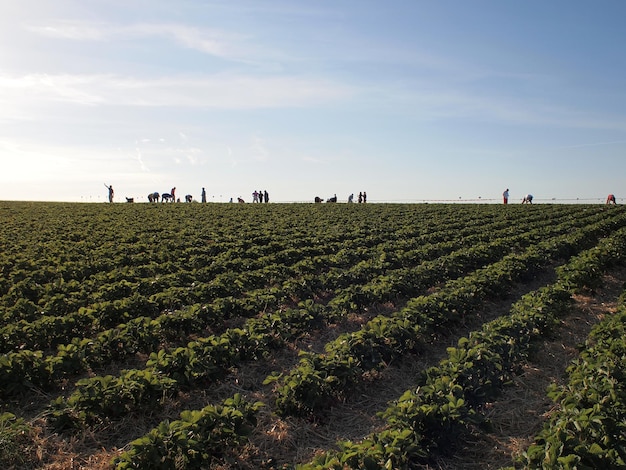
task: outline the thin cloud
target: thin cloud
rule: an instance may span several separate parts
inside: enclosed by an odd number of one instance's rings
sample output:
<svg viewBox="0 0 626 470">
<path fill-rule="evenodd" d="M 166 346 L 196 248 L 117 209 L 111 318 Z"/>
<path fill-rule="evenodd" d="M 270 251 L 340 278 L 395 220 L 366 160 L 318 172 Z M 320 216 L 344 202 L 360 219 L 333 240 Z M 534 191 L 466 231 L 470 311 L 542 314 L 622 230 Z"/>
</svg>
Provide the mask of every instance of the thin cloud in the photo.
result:
<svg viewBox="0 0 626 470">
<path fill-rule="evenodd" d="M 136 150 L 136 158 L 140 165 L 142 171 L 147 172 L 149 172 L 150 171 L 143 161 L 143 156 L 141 151 L 139 147 L 137 147 Z"/>
<path fill-rule="evenodd" d="M 30 25 L 26 27 L 27 31 L 45 37 L 57 39 L 77 41 L 123 41 L 159 37 L 167 39 L 182 47 L 221 58 L 239 61 L 254 58 L 259 52 L 259 48 L 248 36 L 223 31 L 216 29 L 200 28 L 183 24 L 169 23 L 139 23 L 127 25 L 116 25 L 111 23 L 76 21 L 56 21 L 46 25 Z"/>
<path fill-rule="evenodd" d="M 181 149 L 180 152 L 186 155 L 186 159 L 191 166 L 195 166 L 200 165 L 204 162 L 202 157 L 204 153 L 202 149 L 193 147 L 188 147 L 190 148 Z"/>
<path fill-rule="evenodd" d="M 109 25 L 102 23 L 90 23 L 74 21 L 57 21 L 46 25 L 28 25 L 24 27 L 28 31 L 45 37 L 81 41 L 101 41 L 111 37 L 114 29 Z"/>
<path fill-rule="evenodd" d="M 93 92 L 98 88 L 98 82 L 102 80 L 101 76 L 60 74 L 56 75 L 46 74 L 6 75 L 0 75 L 0 101 L 7 103 L 14 101 L 21 103 L 47 101 L 71 103 L 88 105 L 101 104 L 105 101 L 104 97 Z"/>
<path fill-rule="evenodd" d="M 114 75 L 69 75 L 30 74 L 21 76 L 0 75 L 0 102 L 13 103 L 18 107 L 24 104 L 63 103 L 90 105 L 132 106 L 145 107 L 178 107 L 232 109 L 281 108 L 318 105 L 322 103 L 349 98 L 354 92 L 350 87 L 323 79 L 291 77 L 262 77 L 229 75 L 185 77 L 174 76 L 152 79 L 131 78 Z"/>
<path fill-rule="evenodd" d="M 268 160 L 270 153 L 268 149 L 264 140 L 260 137 L 257 136 L 253 138 L 253 142 L 250 149 L 251 151 L 252 157 L 254 160 L 264 162 Z"/>
<path fill-rule="evenodd" d="M 324 164 L 325 162 L 324 160 L 314 157 L 309 156 L 305 156 L 301 158 L 301 160 L 308 163 L 319 164 Z"/>
<path fill-rule="evenodd" d="M 20 76 L 0 74 L 0 119 L 7 121 L 30 118 L 37 119 L 37 110 L 45 106 L 70 105 L 136 107 L 169 107 L 237 110 L 334 106 L 341 102 L 348 103 L 357 98 L 361 98 L 361 107 L 397 113 L 411 108 L 415 119 L 430 120 L 465 119 L 491 121 L 537 126 L 542 125 L 573 128 L 626 130 L 626 118 L 622 116 L 593 115 L 568 107 L 518 99 L 514 97 L 492 96 L 487 91 L 479 95 L 454 88 L 448 88 L 427 83 L 416 83 L 413 87 L 355 86 L 325 79 L 283 76 L 261 77 L 227 74 L 208 76 L 175 76 L 147 79 L 111 75 L 29 74 Z M 186 135 L 181 132 L 178 136 L 184 141 Z"/>
<path fill-rule="evenodd" d="M 600 115 L 580 110 L 571 105 L 546 104 L 539 97 L 533 100 L 508 96 L 494 95 L 487 91 L 479 93 L 467 91 L 461 88 L 441 86 L 431 83 L 424 82 L 415 84 L 412 88 L 396 88 L 392 91 L 374 89 L 369 94 L 372 105 L 393 112 L 395 108 L 403 111 L 414 109 L 414 118 L 430 121 L 453 119 L 505 123 L 509 124 L 534 126 L 545 126 L 561 128 L 626 130 L 626 118 L 621 115 Z M 361 97 L 367 97 L 367 93 L 361 93 Z"/>
<path fill-rule="evenodd" d="M 557 148 L 564 149 L 568 149 L 581 148 L 590 147 L 603 146 L 621 144 L 626 143 L 626 140 L 616 140 L 618 141 L 614 141 L 598 142 L 590 143 L 574 145 L 559 147 Z"/>
<path fill-rule="evenodd" d="M 224 58 L 240 58 L 245 55 L 245 49 L 234 45 L 244 39 L 240 36 L 231 34 L 227 34 L 216 30 L 205 30 L 185 25 L 173 24 L 137 24 L 121 29 L 122 35 L 126 35 L 140 37 L 158 36 L 167 38 L 186 48 L 196 50 L 206 54 Z"/>
</svg>

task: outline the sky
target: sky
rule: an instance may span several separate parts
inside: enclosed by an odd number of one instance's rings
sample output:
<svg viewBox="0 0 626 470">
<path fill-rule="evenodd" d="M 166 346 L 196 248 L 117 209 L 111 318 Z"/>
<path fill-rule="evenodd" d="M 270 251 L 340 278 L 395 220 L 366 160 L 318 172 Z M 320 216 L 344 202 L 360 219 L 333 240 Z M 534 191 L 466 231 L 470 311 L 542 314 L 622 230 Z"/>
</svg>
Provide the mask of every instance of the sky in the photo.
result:
<svg viewBox="0 0 626 470">
<path fill-rule="evenodd" d="M 131 197 L 145 203 L 148 193 L 175 190 L 179 198 L 189 194 L 198 200 L 204 186 L 209 202 L 227 202 L 232 197 L 251 201 L 254 190 L 268 191 L 271 202 L 310 201 L 337 195 L 339 202 L 366 190 L 369 202 L 501 201 L 502 192 L 509 187 L 511 202 L 533 193 L 536 202 L 603 202 L 609 192 L 626 202 L 626 27 L 626 1 L 535 0 L 519 1 L 487 0 L 315 0 L 4 0 L 0 5 L 0 200 L 106 202 L 106 185 L 114 186 L 116 203 Z"/>
</svg>

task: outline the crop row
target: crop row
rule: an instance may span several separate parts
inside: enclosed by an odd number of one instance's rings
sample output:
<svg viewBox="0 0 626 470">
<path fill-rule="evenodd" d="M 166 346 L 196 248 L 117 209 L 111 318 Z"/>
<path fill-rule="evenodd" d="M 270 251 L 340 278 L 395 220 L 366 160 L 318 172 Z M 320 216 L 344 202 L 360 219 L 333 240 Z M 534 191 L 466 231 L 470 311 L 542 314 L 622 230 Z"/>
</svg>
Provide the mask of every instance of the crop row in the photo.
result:
<svg viewBox="0 0 626 470">
<path fill-rule="evenodd" d="M 150 236 L 157 230 L 142 222 L 141 233 L 134 232 L 121 241 L 106 241 L 100 245 L 86 243 L 92 239 L 68 244 L 51 241 L 60 238 L 51 236 L 37 237 L 40 231 L 15 234 L 16 244 L 8 245 L 2 255 L 3 285 L 7 286 L 2 292 L 2 304 L 8 307 L 18 299 L 31 299 L 39 303 L 37 312 L 47 305 L 47 298 L 56 294 L 88 293 L 78 297 L 83 302 L 101 301 L 119 298 L 119 294 L 126 295 L 129 286 L 146 296 L 172 286 L 188 286 L 187 272 L 203 281 L 212 280 L 221 273 L 251 271 L 273 264 L 290 264 L 288 260 L 342 252 L 351 255 L 359 250 L 372 248 L 385 241 L 416 240 L 425 235 L 431 236 L 426 224 L 394 234 L 371 230 L 367 235 L 354 237 L 348 232 L 321 240 L 311 227 L 308 231 L 291 229 L 286 233 L 273 234 L 264 229 L 256 234 L 254 227 L 242 228 L 243 235 L 234 239 L 231 233 L 209 231 L 174 239 L 160 226 L 157 233 L 162 239 L 155 243 Z M 473 224 L 489 224 L 484 214 L 481 219 L 473 220 L 460 219 L 445 222 L 436 230 L 440 239 L 445 238 L 445 233 L 470 230 Z M 30 235 L 36 243 L 23 246 L 16 253 L 12 249 Z M 131 284 L 112 289 L 104 288 L 117 281 L 126 281 Z M 94 230 L 93 238 L 110 234 Z M 96 262 L 92 272 L 80 272 Z M 176 224 L 176 220 L 165 219 L 164 223 Z M 341 262 L 341 253 L 335 260 Z M 63 315 L 70 311 L 58 311 Z"/>
<path fill-rule="evenodd" d="M 345 268 L 345 261 L 353 262 L 355 255 L 371 252 L 374 247 L 393 253 L 393 247 L 380 244 L 387 242 L 397 244 L 399 250 L 408 251 L 415 242 L 422 244 L 450 240 L 450 234 L 458 234 L 459 239 L 476 232 L 476 227 L 487 227 L 498 230 L 506 227 L 508 221 L 500 219 L 491 220 L 484 214 L 474 220 L 465 218 L 444 224 L 433 231 L 428 229 L 428 219 L 411 231 L 401 230 L 384 233 L 375 232 L 356 237 L 347 232 L 330 240 L 316 240 L 313 233 L 307 238 L 300 235 L 294 240 L 288 233 L 279 238 L 261 237 L 246 234 L 238 241 L 220 241 L 198 236 L 187 242 L 192 246 L 182 247 L 161 243 L 149 245 L 136 242 L 136 236 L 115 246 L 104 245 L 96 248 L 84 248 L 85 255 L 82 259 L 78 254 L 52 259 L 38 256 L 21 261 L 4 259 L 1 267 L 9 287 L 1 302 L 7 307 L 20 300 L 37 302 L 21 313 L 32 316 L 46 311 L 49 300 L 61 294 L 69 298 L 76 296 L 82 306 L 121 298 L 135 292 L 144 295 L 152 295 L 172 287 L 189 288 L 194 281 L 208 282 L 225 273 L 254 271 L 273 264 L 288 265 L 292 262 L 321 255 L 329 255 L 325 263 L 329 267 Z M 68 277 L 66 271 L 80 270 L 81 266 L 90 264 L 92 259 L 108 265 L 98 267 L 95 273 L 88 276 Z M 521 214 L 516 223 L 523 224 L 535 220 L 541 216 L 555 220 L 568 212 L 555 210 L 556 214 Z M 135 273 L 126 269 L 127 262 L 116 257 L 129 258 L 138 263 L 146 262 L 144 271 Z M 20 318 L 16 310 L 6 320 L 13 322 Z M 58 302 L 59 315 L 70 313 Z M 45 242 L 35 239 L 35 246 L 45 245 Z M 170 260 L 176 260 L 176 265 L 170 265 Z M 24 239 L 23 232 L 18 238 Z M 51 313 L 58 309 L 52 308 Z"/>
<path fill-rule="evenodd" d="M 376 302 L 393 302 L 393 308 L 402 308 L 408 298 L 428 291 L 441 292 L 442 283 L 467 274 L 511 253 L 520 254 L 531 245 L 569 231 L 574 234 L 604 218 L 619 226 L 623 207 L 531 206 L 512 207 L 401 205 L 357 207 L 301 206 L 176 205 L 155 207 L 146 205 L 29 205 L 0 203 L 3 231 L 0 235 L 0 328 L 8 327 L 1 360 L 23 358 L 25 363 L 0 381 L 4 393 L 23 394 L 25 385 L 46 389 L 62 384 L 69 398 L 51 402 L 46 413 L 60 427 L 115 419 L 120 415 L 148 409 L 157 413 L 164 396 L 208 388 L 240 361 L 273 354 L 274 349 L 353 310 L 376 310 Z M 160 466 L 174 466 L 203 445 L 208 449 L 202 460 L 223 456 L 202 438 L 188 446 L 184 434 L 193 441 L 196 428 L 175 422 L 186 430 L 170 440 Z M 67 379 L 77 374 L 94 373 L 139 352 L 132 362 L 152 353 L 145 367 L 74 384 Z M 566 258 L 581 248 L 565 243 L 558 258 Z M 72 389 L 91 395 L 82 406 Z M 0 427 L 17 425 L 22 420 L 9 417 Z M 2 403 L 3 410 L 16 406 L 13 398 Z M 29 333 L 20 339 L 21 326 Z M 179 421 L 190 421 L 186 412 Z M 202 409 L 189 413 L 200 417 Z M 63 323 L 73 316 L 75 324 Z M 508 239 L 498 247 L 498 238 Z"/>
<path fill-rule="evenodd" d="M 623 445 L 626 434 L 626 311 L 625 298 L 623 293 L 617 313 L 607 317 L 592 330 L 579 357 L 568 369 L 569 382 L 562 386 L 552 385 L 548 394 L 558 406 L 557 411 L 553 413 L 541 432 L 519 461 L 527 468 L 596 468 L 611 469 L 626 468 L 626 450 Z"/>
<path fill-rule="evenodd" d="M 219 320 L 233 316 L 251 316 L 268 308 L 272 309 L 292 295 L 292 285 L 301 281 L 286 281 L 282 287 L 260 292 L 251 291 L 243 298 L 222 298 L 209 305 L 196 304 L 175 312 L 162 314 L 153 320 L 149 317 L 133 318 L 113 329 L 107 330 L 92 338 L 75 338 L 70 344 L 58 345 L 57 354 L 46 356 L 40 351 L 25 349 L 0 357 L 0 374 L 3 394 L 11 394 L 20 391 L 24 385 L 47 389 L 60 380 L 88 369 L 92 369 L 141 351 L 149 355 L 162 341 L 185 337 L 192 332 L 198 333 Z M 410 288 L 400 289 L 399 284 L 409 285 L 412 292 L 419 292 L 427 287 L 462 274 L 480 265 L 487 264 L 514 247 L 518 248 L 528 245 L 534 238 L 547 237 L 572 230 L 571 220 L 554 227 L 545 227 L 546 222 L 536 225 L 536 232 L 531 230 L 522 235 L 515 235 L 508 238 L 497 238 L 494 242 L 467 249 L 462 248 L 445 255 L 450 248 L 447 244 L 445 249 L 429 246 L 429 251 L 422 253 L 420 260 L 426 260 L 415 268 L 392 271 L 393 275 L 377 276 L 368 284 L 361 286 L 355 285 L 343 290 L 326 307 L 326 318 L 339 317 L 348 307 L 387 301 L 391 291 L 396 295 L 407 294 Z M 59 330 L 54 327 L 60 322 L 66 325 L 72 324 L 72 331 L 82 328 L 84 319 L 95 314 L 82 312 L 82 316 L 54 317 L 55 324 L 48 324 L 42 320 L 38 322 L 40 334 L 51 342 L 54 337 L 62 337 L 67 331 L 63 328 Z M 315 278 L 316 288 L 321 291 L 339 285 L 335 277 L 330 274 Z M 355 281 L 350 272 L 363 270 L 362 262 L 342 274 L 344 280 Z M 575 225 L 589 221 L 589 219 L 575 220 Z M 432 262 L 427 260 L 437 255 L 441 256 Z M 28 335 L 34 335 L 33 330 L 28 328 Z M 598 219 L 600 215 L 594 214 L 591 219 Z M 15 332 L 22 323 L 17 322 Z M 266 344 L 257 340 L 256 344 Z M 257 329 L 253 322 L 252 330 Z M 312 279 L 315 275 L 306 275 Z M 5 335 L 5 342 L 10 342 Z"/>
<path fill-rule="evenodd" d="M 594 281 L 610 263 L 623 262 L 626 257 L 626 228 L 592 248 L 571 259 L 568 264 L 558 269 L 559 280 L 554 284 L 526 295 L 512 307 L 510 315 L 496 319 L 466 338 L 460 339 L 456 348 L 449 348 L 448 357 L 437 366 L 426 370 L 415 389 L 409 390 L 382 414 L 388 424 L 383 432 L 372 435 L 360 443 L 346 442 L 340 443 L 341 450 L 319 456 L 310 463 L 299 466 L 300 469 L 335 469 L 358 468 L 377 469 L 408 468 L 412 463 L 428 461 L 432 453 L 453 445 L 456 438 L 469 427 L 481 423 L 479 407 L 487 401 L 494 399 L 527 357 L 533 340 L 557 327 L 561 316 L 570 305 L 572 289 L 583 285 L 572 283 L 572 272 L 580 273 L 576 277 L 579 282 Z M 145 436 L 132 442 L 129 450 L 113 462 L 119 468 L 143 468 L 134 466 L 131 462 L 147 462 L 159 468 L 175 468 L 175 457 L 180 459 L 180 449 L 203 447 L 195 436 L 189 444 L 179 433 L 175 443 L 165 452 L 163 441 L 170 442 L 174 440 L 168 423 L 164 422 Z M 219 448 L 214 454 L 208 453 L 202 461 L 185 460 L 186 468 L 204 468 L 207 463 L 221 457 Z M 206 445 L 212 449 L 210 440 Z M 197 454 L 190 452 L 192 458 Z"/>
<path fill-rule="evenodd" d="M 183 411 L 179 420 L 168 422 L 163 422 L 146 435 L 130 443 L 129 450 L 116 457 L 112 463 L 117 470 L 145 469 L 208 468 L 212 463 L 222 461 L 230 451 L 243 443 L 256 426 L 256 413 L 263 403 L 249 403 L 236 393 L 232 398 L 226 399 L 220 406 L 209 405 L 201 410 L 193 411 Z"/>
<path fill-rule="evenodd" d="M 553 238 L 539 243 L 523 253 L 510 255 L 461 279 L 449 281 L 439 292 L 409 301 L 404 308 L 390 316 L 377 316 L 356 332 L 344 334 L 325 346 L 325 353 L 303 353 L 299 364 L 284 377 L 268 377 L 267 382 L 278 380 L 276 406 L 282 414 L 307 414 L 323 409 L 334 400 L 338 400 L 369 371 L 380 369 L 393 360 L 408 352 L 419 350 L 436 329 L 452 325 L 478 309 L 485 299 L 507 294 L 514 283 L 529 276 L 563 254 L 579 251 L 595 243 L 597 238 L 616 228 L 615 221 L 604 221 L 574 233 Z M 618 226 L 625 224 L 623 220 Z"/>
<path fill-rule="evenodd" d="M 127 276 L 115 283 L 119 270 L 97 275 L 103 279 L 90 287 L 86 281 L 80 283 L 83 290 L 81 296 L 89 298 L 91 303 L 84 301 L 73 311 L 68 311 L 68 297 L 76 296 L 64 290 L 78 281 L 56 282 L 40 286 L 36 275 L 14 283 L 4 301 L 14 301 L 13 306 L 7 308 L 5 316 L 12 321 L 0 329 L 3 352 L 19 349 L 38 349 L 54 347 L 69 338 L 94 336 L 98 331 L 111 328 L 140 316 L 154 318 L 164 310 L 169 314 L 176 309 L 195 304 L 219 303 L 219 299 L 228 299 L 222 302 L 226 308 L 230 299 L 237 299 L 242 296 L 261 297 L 281 285 L 285 295 L 273 297 L 265 295 L 267 307 L 272 308 L 289 297 L 306 298 L 313 290 L 334 290 L 360 283 L 373 273 L 395 274 L 396 278 L 412 280 L 421 273 L 412 274 L 411 266 L 472 246 L 480 241 L 491 240 L 511 232 L 509 223 L 499 222 L 481 226 L 479 231 L 474 227 L 458 229 L 454 236 L 443 241 L 446 228 L 455 228 L 453 223 L 435 232 L 403 243 L 399 252 L 397 242 L 376 238 L 376 250 L 335 246 L 288 248 L 254 260 L 244 250 L 228 250 L 228 261 L 220 261 L 221 253 L 203 260 L 204 265 L 189 271 L 138 279 Z M 213 326 L 229 316 L 245 314 L 252 310 L 244 305 L 242 309 L 217 309 L 207 319 L 214 319 Z M 543 218 L 539 221 L 522 219 L 518 222 L 531 228 L 548 222 Z M 45 314 L 50 309 L 57 314 Z"/>
<path fill-rule="evenodd" d="M 267 354 L 281 344 L 321 323 L 329 310 L 309 302 L 305 310 L 289 309 L 283 312 L 249 320 L 243 329 L 231 329 L 220 335 L 202 338 L 169 352 L 163 350 L 151 354 L 145 370 L 126 370 L 118 377 L 96 377 L 79 381 L 76 389 L 67 399 L 59 398 L 53 404 L 55 422 L 62 427 L 72 423 L 92 422 L 105 416 L 115 417 L 114 409 L 128 411 L 151 404 L 154 395 L 167 395 L 181 389 L 221 378 L 230 368 L 242 360 L 255 358 Z M 519 278 L 529 266 L 538 264 L 545 253 L 538 253 L 533 249 L 534 254 L 526 257 L 527 264 L 520 263 L 517 256 L 504 265 L 496 263 L 490 271 L 479 270 L 483 285 L 467 281 L 464 289 L 455 286 L 451 294 L 430 296 L 431 306 L 449 302 L 457 309 L 467 300 L 471 290 L 474 304 L 481 300 L 478 290 L 488 291 L 486 279 L 500 270 L 500 276 L 495 278 L 501 285 L 491 285 L 492 290 L 511 283 L 511 279 Z M 553 242 L 557 252 L 574 249 L 574 245 L 583 244 L 585 239 L 593 239 L 593 231 L 602 230 L 597 226 L 592 226 L 591 233 L 580 231 L 574 243 L 563 240 L 570 235 L 555 238 Z M 343 362 L 345 376 L 355 377 L 364 366 L 349 360 Z M 488 264 L 503 254 L 498 250 L 490 252 L 481 261 Z M 312 383 L 302 381 L 307 393 L 316 393 L 320 387 L 315 388 Z M 386 331 L 376 330 L 380 337 L 394 338 Z M 608 220 L 597 224 L 605 230 L 612 225 Z M 404 319 L 404 329 L 410 329 L 410 319 Z M 423 301 L 420 307 L 426 315 L 426 305 Z M 376 360 L 380 363 L 386 359 L 384 355 Z M 320 402 L 328 398 L 320 393 Z M 345 387 L 350 381 L 340 384 Z M 131 394 L 123 392 L 133 390 Z"/>
<path fill-rule="evenodd" d="M 480 405 L 495 398 L 528 356 L 532 342 L 557 326 L 560 316 L 567 311 L 571 301 L 572 288 L 583 286 L 561 281 L 559 276 L 557 282 L 526 295 L 512 307 L 510 315 L 496 319 L 466 338 L 460 339 L 456 348 L 449 348 L 447 357 L 438 366 L 426 370 L 414 388 L 406 392 L 381 415 L 387 422 L 386 429 L 357 443 L 348 441 L 340 443 L 340 451 L 326 453 L 315 458 L 311 463 L 299 466 L 299 470 L 360 468 L 377 469 L 408 468 L 410 463 L 427 462 L 434 452 L 444 453 L 452 448 L 459 435 L 482 421 L 479 412 Z M 620 444 L 614 441 L 621 437 L 611 425 L 621 422 L 603 418 L 608 408 L 599 409 L 600 403 L 593 403 L 579 414 L 580 392 L 568 390 L 555 396 L 564 398 L 564 406 L 580 419 L 563 425 L 561 420 L 568 412 L 555 419 L 556 427 L 551 427 L 540 440 L 545 439 L 552 455 L 544 457 L 541 446 L 531 447 L 527 455 L 533 460 L 532 468 L 555 468 L 549 463 L 564 465 L 558 468 L 583 468 L 573 465 L 579 457 L 598 456 L 597 462 L 610 465 L 592 465 L 584 468 L 620 468 L 624 464 L 610 466 L 621 461 Z M 622 229 L 587 253 L 573 258 L 561 272 L 582 272 L 578 280 L 598 278 L 606 264 L 596 260 L 590 266 L 591 252 L 605 259 L 606 263 L 623 263 L 626 258 L 626 229 Z M 591 369 L 601 365 L 592 360 L 593 352 L 583 356 L 585 361 L 589 360 L 589 368 L 573 376 L 571 383 L 582 383 L 584 390 L 598 390 L 590 378 L 608 376 L 609 381 L 598 385 L 603 393 L 599 400 L 603 405 L 607 398 L 617 395 L 623 400 L 623 393 L 613 387 L 616 377 L 623 377 L 617 369 L 596 369 L 592 376 Z M 623 354 L 619 353 L 624 347 L 622 336 L 605 329 L 605 336 L 619 339 L 617 356 L 608 355 L 606 367 L 618 362 L 623 368 Z M 580 435 L 572 432 L 583 425 L 589 432 L 587 441 L 578 440 Z M 621 407 L 612 417 L 623 418 L 623 401 L 614 402 Z M 563 427 L 572 431 L 564 440 Z M 600 439 L 600 443 L 594 441 L 593 436 Z M 608 424 L 604 430 L 600 424 Z M 607 437 L 601 431 L 609 432 Z M 554 459 L 547 462 L 543 458 Z"/>
</svg>

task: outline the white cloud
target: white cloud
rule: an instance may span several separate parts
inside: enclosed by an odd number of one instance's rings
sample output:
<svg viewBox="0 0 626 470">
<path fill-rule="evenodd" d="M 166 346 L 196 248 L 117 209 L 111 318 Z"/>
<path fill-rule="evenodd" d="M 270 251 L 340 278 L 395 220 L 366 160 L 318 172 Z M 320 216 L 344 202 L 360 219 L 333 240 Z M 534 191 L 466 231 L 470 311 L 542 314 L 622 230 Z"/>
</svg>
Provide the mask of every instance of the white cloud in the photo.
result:
<svg viewBox="0 0 626 470">
<path fill-rule="evenodd" d="M 111 35 L 112 28 L 101 23 L 89 23 L 74 21 L 58 21 L 45 25 L 29 25 L 24 28 L 28 31 L 49 38 L 54 38 L 76 40 L 93 40 L 91 41 L 104 40 Z"/>
<path fill-rule="evenodd" d="M 410 111 L 415 119 L 429 120 L 465 119 L 502 122 L 527 125 L 595 129 L 626 130 L 626 122 L 622 116 L 595 115 L 578 111 L 570 106 L 550 105 L 534 100 L 492 95 L 487 92 L 477 95 L 458 89 L 426 83 L 417 83 L 411 88 L 386 88 L 382 86 L 356 87 L 323 79 L 283 76 L 261 77 L 227 74 L 204 76 L 173 76 L 157 78 L 138 78 L 115 75 L 37 74 L 16 75 L 0 74 L 0 121 L 10 122 L 24 119 L 38 120 L 46 109 L 59 116 L 69 115 L 67 106 L 108 107 L 171 107 L 234 110 L 334 106 L 341 102 L 348 103 L 357 98 L 361 99 L 359 106 L 365 110 L 374 110 L 402 114 Z M 179 137 L 184 144 L 188 138 L 181 130 Z M 266 153 L 258 150 L 257 157 L 266 158 Z"/>
<path fill-rule="evenodd" d="M 94 91 L 98 89 L 98 81 L 102 81 L 102 77 L 83 75 L 70 75 L 66 74 L 58 75 L 40 74 L 12 75 L 0 75 L 0 103 L 20 105 L 47 102 L 61 102 L 88 105 L 100 104 L 104 102 L 104 97 L 100 96 Z"/>
<path fill-rule="evenodd" d="M 24 106 L 37 107 L 45 104 L 62 103 L 86 105 L 98 105 L 152 107 L 161 106 L 228 109 L 243 109 L 308 106 L 348 98 L 352 92 L 348 87 L 325 80 L 293 77 L 260 77 L 225 75 L 184 77 L 174 76 L 151 79 L 144 79 L 111 75 L 68 75 L 31 74 L 19 76 L 0 74 L 0 102 L 6 108 L 0 114 L 11 114 L 13 110 Z"/>
<path fill-rule="evenodd" d="M 177 43 L 187 48 L 197 50 L 204 53 L 225 58 L 235 58 L 241 55 L 243 51 L 231 45 L 235 41 L 239 39 L 239 36 L 230 35 L 214 30 L 205 30 L 185 25 L 173 24 L 138 24 L 123 28 L 120 32 L 122 36 L 127 35 L 132 37 L 143 36 L 160 36 L 173 39 Z"/>
<path fill-rule="evenodd" d="M 180 46 L 206 54 L 230 60 L 240 61 L 252 59 L 259 53 L 259 46 L 244 35 L 226 32 L 216 29 L 200 28 L 184 24 L 168 23 L 138 23 L 126 25 L 118 25 L 110 23 L 98 22 L 72 21 L 63 20 L 51 22 L 44 25 L 32 25 L 26 26 L 26 30 L 32 33 L 49 38 L 78 41 L 125 41 L 159 37 L 167 39 Z"/>
<path fill-rule="evenodd" d="M 143 156 L 140 148 L 138 146 L 136 149 L 137 162 L 138 161 L 143 172 L 148 172 L 150 171 L 143 161 Z"/>
</svg>

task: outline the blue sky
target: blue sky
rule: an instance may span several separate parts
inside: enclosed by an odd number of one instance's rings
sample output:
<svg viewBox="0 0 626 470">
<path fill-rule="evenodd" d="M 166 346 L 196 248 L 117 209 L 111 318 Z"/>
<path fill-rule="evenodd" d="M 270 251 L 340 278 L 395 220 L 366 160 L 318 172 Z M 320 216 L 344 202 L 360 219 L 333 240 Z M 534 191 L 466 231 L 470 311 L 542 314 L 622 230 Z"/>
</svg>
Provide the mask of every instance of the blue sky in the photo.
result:
<svg viewBox="0 0 626 470">
<path fill-rule="evenodd" d="M 226 0 L 6 0 L 0 7 L 0 200 L 105 201 L 105 183 L 114 185 L 117 202 L 127 196 L 143 202 L 150 191 L 166 192 L 175 185 L 178 195 L 191 194 L 198 200 L 203 186 L 211 202 L 240 196 L 249 201 L 254 190 L 267 190 L 273 202 L 310 201 L 316 196 L 346 198 L 367 190 L 369 202 L 410 202 L 456 200 L 498 201 L 507 186 L 514 202 L 531 192 L 538 202 L 604 201 L 609 192 L 626 199 L 626 54 L 622 51 L 626 41 L 626 2 L 620 0 L 584 1 L 420 0 L 360 1 Z"/>
</svg>

